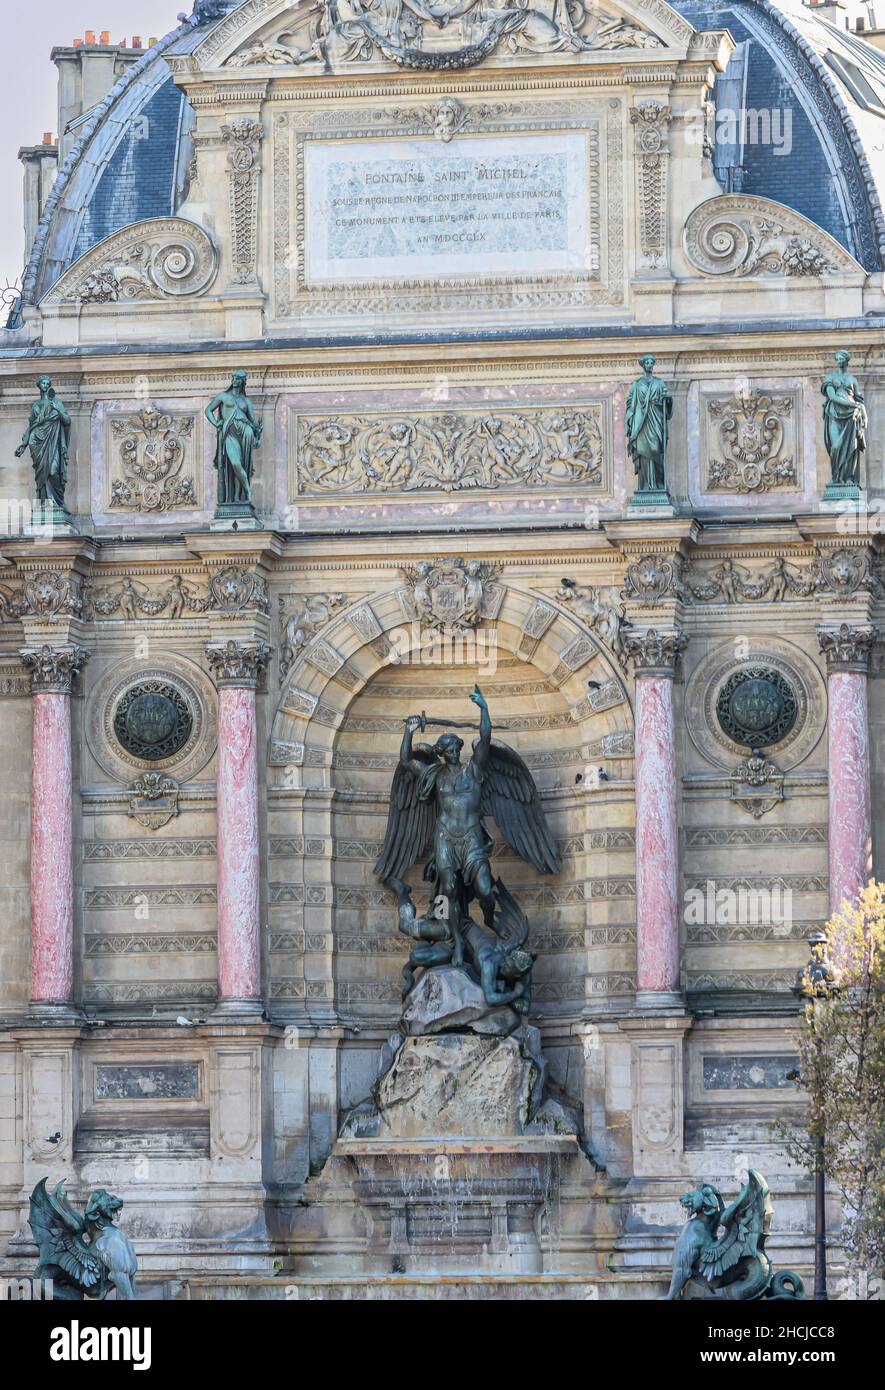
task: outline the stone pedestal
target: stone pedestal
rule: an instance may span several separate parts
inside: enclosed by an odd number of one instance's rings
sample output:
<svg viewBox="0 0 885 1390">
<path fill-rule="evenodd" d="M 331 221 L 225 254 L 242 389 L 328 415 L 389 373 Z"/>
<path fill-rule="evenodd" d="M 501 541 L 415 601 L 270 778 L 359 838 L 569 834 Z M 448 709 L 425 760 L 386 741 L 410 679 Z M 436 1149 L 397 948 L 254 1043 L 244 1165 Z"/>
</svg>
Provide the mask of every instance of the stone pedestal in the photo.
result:
<svg viewBox="0 0 885 1390">
<path fill-rule="evenodd" d="M 369 1224 L 365 1261 L 402 1272 L 506 1272 L 514 1275 L 539 1273 L 544 1266 L 539 1226 L 542 1214 L 557 1205 L 562 1160 L 580 1156 L 575 1136 L 544 1136 L 474 1140 L 339 1140 L 334 1156 L 349 1161 L 357 1173 L 352 1187 Z"/>
<path fill-rule="evenodd" d="M 637 1017 L 620 1020 L 618 1025 L 631 1038 L 631 1059 L 633 1172 L 636 1178 L 661 1178 L 685 1172 L 684 1143 L 684 1039 L 693 1022 L 687 1015 L 669 1015 L 660 1017 Z"/>
</svg>

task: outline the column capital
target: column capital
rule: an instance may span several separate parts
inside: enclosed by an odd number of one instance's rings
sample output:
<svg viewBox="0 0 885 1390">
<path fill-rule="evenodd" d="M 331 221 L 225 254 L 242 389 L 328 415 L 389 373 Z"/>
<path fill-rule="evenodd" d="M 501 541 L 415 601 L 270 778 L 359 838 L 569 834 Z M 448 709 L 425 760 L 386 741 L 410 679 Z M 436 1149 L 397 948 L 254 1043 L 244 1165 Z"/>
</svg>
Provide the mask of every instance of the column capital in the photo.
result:
<svg viewBox="0 0 885 1390">
<path fill-rule="evenodd" d="M 73 680 L 82 670 L 89 658 L 89 653 L 78 645 L 52 646 L 45 643 L 38 647 L 20 648 L 20 658 L 31 676 L 32 694 L 53 693 L 71 694 Z"/>
<path fill-rule="evenodd" d="M 225 642 L 211 642 L 206 645 L 206 653 L 218 688 L 231 687 L 255 688 L 270 658 L 271 652 L 270 644 L 261 640 L 241 641 L 230 639 Z"/>
<path fill-rule="evenodd" d="M 838 672 L 856 672 L 866 674 L 869 668 L 870 652 L 877 635 L 874 629 L 858 628 L 844 622 L 838 628 L 818 627 L 817 632 L 820 647 L 826 658 L 828 674 Z"/>
<path fill-rule="evenodd" d="M 655 676 L 674 679 L 679 655 L 684 651 L 688 643 L 687 635 L 677 630 L 659 632 L 653 628 L 628 633 L 625 642 L 626 654 L 633 667 L 636 678 Z"/>
</svg>

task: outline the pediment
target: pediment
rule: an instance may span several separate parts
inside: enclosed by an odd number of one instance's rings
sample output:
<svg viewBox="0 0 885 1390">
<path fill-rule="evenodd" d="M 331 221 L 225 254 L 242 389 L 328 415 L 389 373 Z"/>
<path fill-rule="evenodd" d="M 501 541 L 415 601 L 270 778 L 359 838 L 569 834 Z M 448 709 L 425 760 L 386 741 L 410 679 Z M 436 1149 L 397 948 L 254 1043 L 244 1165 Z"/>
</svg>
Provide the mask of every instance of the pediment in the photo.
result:
<svg viewBox="0 0 885 1390">
<path fill-rule="evenodd" d="M 225 68 L 304 73 L 362 71 L 369 67 L 445 73 L 493 62 L 507 64 L 574 63 L 620 60 L 632 55 L 680 57 L 686 53 L 696 31 L 663 0 L 622 0 L 618 6 L 596 0 L 526 0 L 518 5 L 502 0 L 316 0 L 246 0 L 209 33 L 193 54 L 194 66 L 203 71 Z"/>
</svg>

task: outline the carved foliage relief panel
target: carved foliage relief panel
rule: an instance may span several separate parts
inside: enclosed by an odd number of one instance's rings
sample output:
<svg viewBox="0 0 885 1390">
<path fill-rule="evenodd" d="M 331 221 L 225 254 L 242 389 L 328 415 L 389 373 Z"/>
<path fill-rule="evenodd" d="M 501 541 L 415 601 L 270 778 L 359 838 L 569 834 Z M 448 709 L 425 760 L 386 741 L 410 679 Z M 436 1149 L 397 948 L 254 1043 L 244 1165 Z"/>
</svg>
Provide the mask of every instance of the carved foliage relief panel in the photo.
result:
<svg viewBox="0 0 885 1390">
<path fill-rule="evenodd" d="M 749 498 L 755 507 L 813 504 L 815 493 L 815 457 L 816 403 L 810 399 L 810 389 L 787 379 L 762 379 L 743 377 L 692 384 L 689 394 L 688 460 L 690 498 L 694 504 L 722 509 L 745 508 Z"/>
<path fill-rule="evenodd" d="M 288 458 L 287 492 L 278 491 L 277 506 L 281 513 L 298 509 L 298 526 L 327 523 L 337 515 L 353 520 L 406 515 L 418 521 L 446 495 L 455 514 L 492 515 L 501 491 L 512 495 L 507 506 L 530 513 L 542 495 L 545 514 L 582 517 L 588 506 L 617 506 L 624 481 L 616 478 L 613 465 L 622 435 L 622 404 L 616 384 L 597 385 L 592 393 L 573 383 L 522 391 L 518 408 L 500 389 L 447 387 L 439 405 L 427 405 L 427 394 L 409 390 L 335 395 L 316 392 L 283 395 L 277 403 L 277 432 L 280 454 Z"/>
<path fill-rule="evenodd" d="M 429 96 L 425 102 L 356 108 L 343 103 L 321 114 L 306 103 L 275 115 L 272 128 L 273 317 L 364 321 L 367 316 L 496 312 L 618 304 L 624 299 L 624 110 L 620 100 L 575 103 L 541 97 L 521 102 L 488 102 Z"/>
</svg>

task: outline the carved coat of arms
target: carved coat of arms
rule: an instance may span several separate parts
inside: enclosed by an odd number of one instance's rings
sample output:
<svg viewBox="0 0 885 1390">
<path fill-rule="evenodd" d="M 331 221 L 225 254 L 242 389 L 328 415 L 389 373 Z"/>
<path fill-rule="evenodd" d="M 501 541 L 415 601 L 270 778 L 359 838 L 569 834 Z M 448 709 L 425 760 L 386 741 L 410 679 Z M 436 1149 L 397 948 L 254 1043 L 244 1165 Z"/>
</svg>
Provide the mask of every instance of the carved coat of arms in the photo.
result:
<svg viewBox="0 0 885 1390">
<path fill-rule="evenodd" d="M 452 558 L 433 562 L 423 561 L 406 569 L 407 586 L 402 596 L 406 616 L 428 628 L 452 632 L 465 631 L 476 627 L 484 618 L 492 616 L 491 606 L 499 589 L 490 583 L 498 568 L 473 559 Z"/>
</svg>

